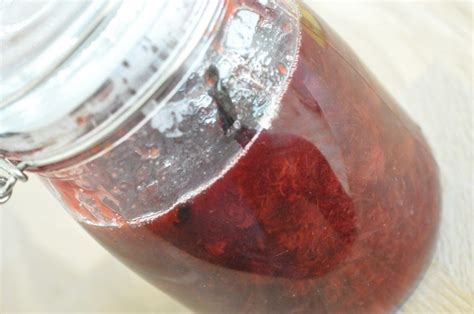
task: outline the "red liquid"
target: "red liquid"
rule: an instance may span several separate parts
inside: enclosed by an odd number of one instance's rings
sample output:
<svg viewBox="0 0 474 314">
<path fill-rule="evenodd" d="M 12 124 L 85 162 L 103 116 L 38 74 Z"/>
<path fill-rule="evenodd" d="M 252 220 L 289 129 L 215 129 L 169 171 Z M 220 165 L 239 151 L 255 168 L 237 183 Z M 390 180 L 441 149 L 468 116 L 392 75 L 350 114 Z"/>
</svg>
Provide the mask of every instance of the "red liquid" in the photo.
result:
<svg viewBox="0 0 474 314">
<path fill-rule="evenodd" d="M 280 111 L 271 128 L 260 132 L 248 151 L 228 172 L 205 191 L 178 207 L 144 224 L 109 227 L 83 226 L 104 246 L 147 280 L 196 311 L 219 313 L 286 313 L 387 312 L 399 305 L 413 288 L 430 259 L 439 221 L 440 193 L 436 167 L 428 147 L 416 126 L 401 113 L 393 102 L 367 74 L 357 60 L 326 26 L 320 31 L 306 11 L 303 21 L 302 45 L 296 71 L 282 100 Z M 73 208 L 79 208 L 76 201 L 72 201 L 73 189 L 78 189 L 71 182 L 53 181 L 54 185 Z"/>
</svg>

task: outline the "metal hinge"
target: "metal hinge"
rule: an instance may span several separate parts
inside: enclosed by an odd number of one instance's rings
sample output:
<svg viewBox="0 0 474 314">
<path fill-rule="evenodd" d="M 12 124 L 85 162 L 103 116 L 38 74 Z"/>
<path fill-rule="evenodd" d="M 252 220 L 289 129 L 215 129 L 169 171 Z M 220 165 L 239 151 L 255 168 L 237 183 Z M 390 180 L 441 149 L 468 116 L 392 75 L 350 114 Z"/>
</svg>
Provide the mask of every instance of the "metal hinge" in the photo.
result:
<svg viewBox="0 0 474 314">
<path fill-rule="evenodd" d="M 15 164 L 6 158 L 1 156 L 0 157 L 0 204 L 6 203 L 10 198 L 12 194 L 15 185 L 17 181 L 27 182 L 28 178 L 24 171 L 27 167 L 27 163 L 21 163 Z"/>
</svg>

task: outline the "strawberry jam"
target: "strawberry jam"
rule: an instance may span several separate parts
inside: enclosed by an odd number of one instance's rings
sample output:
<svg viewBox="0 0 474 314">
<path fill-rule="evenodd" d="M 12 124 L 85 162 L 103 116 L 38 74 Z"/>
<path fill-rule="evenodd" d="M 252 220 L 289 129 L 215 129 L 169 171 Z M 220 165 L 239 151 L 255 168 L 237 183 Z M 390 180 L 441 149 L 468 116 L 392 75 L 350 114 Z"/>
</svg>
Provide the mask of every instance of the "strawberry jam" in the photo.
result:
<svg viewBox="0 0 474 314">
<path fill-rule="evenodd" d="M 419 130 L 366 72 L 357 59 L 331 30 L 302 6 L 301 40 L 296 67 L 270 126 L 244 135 L 239 142 L 244 151 L 215 181 L 165 212 L 139 221 L 126 221 L 110 226 L 83 223 L 84 227 L 106 248 L 141 276 L 195 311 L 211 313 L 373 313 L 392 311 L 401 304 L 415 286 L 431 257 L 439 221 L 440 207 L 440 190 L 436 165 L 429 149 Z M 80 187 L 68 180 L 52 179 L 51 183 L 69 206 L 78 211 L 81 207 L 73 195 Z M 153 197 L 153 185 L 149 191 L 150 197 L 130 198 L 130 207 L 154 207 L 159 201 Z M 117 168 L 96 166 L 94 176 L 115 179 L 111 174 L 123 166 L 115 164 Z M 129 160 L 126 175 L 132 177 L 141 176 L 143 171 Z M 106 216 L 117 208 L 103 201 L 101 214 Z M 98 159 L 113 158 L 114 151 Z M 153 169 L 148 169 L 145 175 L 153 177 Z"/>
</svg>

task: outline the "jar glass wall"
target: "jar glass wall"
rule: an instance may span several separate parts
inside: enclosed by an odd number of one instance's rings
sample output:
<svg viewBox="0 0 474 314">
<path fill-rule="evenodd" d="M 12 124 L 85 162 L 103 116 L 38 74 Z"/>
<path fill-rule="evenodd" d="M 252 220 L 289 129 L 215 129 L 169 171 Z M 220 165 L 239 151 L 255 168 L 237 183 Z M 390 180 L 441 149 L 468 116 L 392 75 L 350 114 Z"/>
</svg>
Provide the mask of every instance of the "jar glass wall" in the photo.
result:
<svg viewBox="0 0 474 314">
<path fill-rule="evenodd" d="M 376 312 L 393 310 L 406 298 L 429 262 L 439 222 L 440 190 L 436 164 L 418 127 L 406 116 L 368 73 L 349 49 L 328 26 L 302 4 L 280 1 L 235 0 L 226 2 L 219 25 L 203 52 L 183 75 L 184 79 L 167 102 L 158 105 L 153 101 L 113 134 L 110 141 L 69 160 L 39 169 L 40 174 L 74 216 L 102 245 L 145 279 L 197 312 L 289 313 Z M 141 62 L 127 59 L 126 68 Z"/>
</svg>

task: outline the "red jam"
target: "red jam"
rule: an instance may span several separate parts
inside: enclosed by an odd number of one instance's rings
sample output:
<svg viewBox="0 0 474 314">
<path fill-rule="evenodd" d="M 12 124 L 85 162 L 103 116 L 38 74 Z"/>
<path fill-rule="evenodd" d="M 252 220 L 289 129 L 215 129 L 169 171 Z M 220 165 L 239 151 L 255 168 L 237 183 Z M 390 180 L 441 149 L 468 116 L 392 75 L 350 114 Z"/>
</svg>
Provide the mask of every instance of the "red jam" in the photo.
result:
<svg viewBox="0 0 474 314">
<path fill-rule="evenodd" d="M 326 27 L 304 10 L 302 22 L 302 43 L 296 70 L 281 101 L 280 110 L 271 127 L 256 134 L 247 151 L 223 176 L 201 193 L 162 215 L 138 225 L 124 224 L 118 227 L 83 226 L 103 245 L 144 278 L 192 309 L 201 312 L 226 313 L 370 313 L 391 311 L 400 305 L 414 287 L 430 260 L 438 226 L 440 211 L 440 188 L 437 175 L 437 167 L 418 127 L 411 122 L 365 71 L 344 44 Z M 79 188 L 69 181 L 52 180 L 53 184 L 72 208 L 80 209 L 72 194 Z M 141 206 L 154 206 L 146 200 L 135 200 Z M 98 175 L 106 175 L 107 169 L 97 168 Z"/>
</svg>

